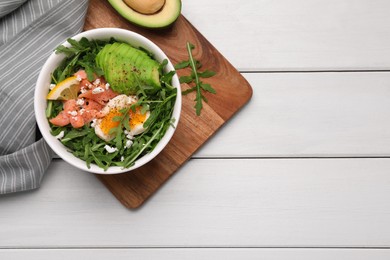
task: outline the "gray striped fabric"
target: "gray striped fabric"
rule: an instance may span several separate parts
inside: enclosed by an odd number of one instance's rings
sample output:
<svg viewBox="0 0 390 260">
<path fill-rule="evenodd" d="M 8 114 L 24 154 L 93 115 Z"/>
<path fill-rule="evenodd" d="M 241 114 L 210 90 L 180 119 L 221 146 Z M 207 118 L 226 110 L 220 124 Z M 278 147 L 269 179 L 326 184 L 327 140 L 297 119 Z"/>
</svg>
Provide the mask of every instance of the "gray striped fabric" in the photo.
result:
<svg viewBox="0 0 390 260">
<path fill-rule="evenodd" d="M 71 36 L 81 31 L 83 26 L 89 0 L 30 0 L 26 1 L 18 0 L 2 0 L 0 4 L 0 14 L 7 14 L 0 19 L 0 150 L 0 194 L 34 189 L 39 187 L 42 177 L 52 159 L 52 151 L 42 139 L 36 142 L 36 127 L 33 106 L 34 89 L 38 74 L 43 64 L 55 47 Z M 6 10 L 7 3 L 9 8 L 13 13 Z"/>
<path fill-rule="evenodd" d="M 0 3 L 0 17 L 2 17 L 9 13 L 10 13 L 16 9 L 25 2 L 28 0 L 1 0 Z"/>
</svg>

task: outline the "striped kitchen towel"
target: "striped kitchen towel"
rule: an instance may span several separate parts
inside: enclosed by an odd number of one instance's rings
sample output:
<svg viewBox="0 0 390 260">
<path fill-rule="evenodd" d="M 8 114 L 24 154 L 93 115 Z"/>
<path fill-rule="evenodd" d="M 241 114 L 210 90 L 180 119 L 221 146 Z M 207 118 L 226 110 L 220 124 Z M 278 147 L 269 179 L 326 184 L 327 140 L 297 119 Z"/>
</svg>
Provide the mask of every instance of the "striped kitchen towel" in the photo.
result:
<svg viewBox="0 0 390 260">
<path fill-rule="evenodd" d="M 39 187 L 43 176 L 52 159 L 52 152 L 43 139 L 36 141 L 36 125 L 33 108 L 33 98 L 35 85 L 40 69 L 50 54 L 57 46 L 68 38 L 81 31 L 83 27 L 88 4 L 88 0 L 0 0 L 0 7 L 0 148 L 0 194 L 29 190 Z"/>
</svg>

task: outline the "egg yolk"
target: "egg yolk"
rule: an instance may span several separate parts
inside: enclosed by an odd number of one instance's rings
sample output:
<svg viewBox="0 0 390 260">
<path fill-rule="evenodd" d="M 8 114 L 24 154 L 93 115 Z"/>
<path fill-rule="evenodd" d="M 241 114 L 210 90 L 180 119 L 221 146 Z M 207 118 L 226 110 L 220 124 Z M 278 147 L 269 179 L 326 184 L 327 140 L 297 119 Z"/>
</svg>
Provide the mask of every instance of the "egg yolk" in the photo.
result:
<svg viewBox="0 0 390 260">
<path fill-rule="evenodd" d="M 119 125 L 119 121 L 113 121 L 113 118 L 116 116 L 122 116 L 122 113 L 116 109 L 112 109 L 102 120 L 100 126 L 101 129 L 104 134 L 108 135 L 110 130 L 113 128 L 117 127 Z"/>
<path fill-rule="evenodd" d="M 115 109 L 112 109 L 102 120 L 100 126 L 101 129 L 104 134 L 108 135 L 110 130 L 113 128 L 117 127 L 119 125 L 119 121 L 114 121 L 113 118 L 117 116 L 122 116 L 122 114 L 119 110 Z M 131 129 L 133 129 L 138 125 L 143 125 L 143 124 L 146 120 L 146 113 L 142 114 L 139 107 L 137 107 L 135 113 L 131 108 L 129 111 L 129 115 L 130 119 L 129 124 Z"/>
<path fill-rule="evenodd" d="M 140 111 L 140 107 L 137 107 L 135 113 L 134 111 L 130 109 L 129 114 L 130 120 L 129 124 L 131 129 L 135 129 L 133 128 L 138 125 L 143 125 L 143 124 L 146 120 L 146 113 L 142 114 Z"/>
</svg>

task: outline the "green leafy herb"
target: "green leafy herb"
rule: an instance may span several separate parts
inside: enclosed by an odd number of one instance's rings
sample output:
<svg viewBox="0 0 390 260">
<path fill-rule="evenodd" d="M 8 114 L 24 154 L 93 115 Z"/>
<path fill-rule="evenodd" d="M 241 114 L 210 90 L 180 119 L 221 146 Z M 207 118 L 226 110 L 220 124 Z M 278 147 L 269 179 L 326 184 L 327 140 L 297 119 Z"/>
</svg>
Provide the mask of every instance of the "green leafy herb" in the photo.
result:
<svg viewBox="0 0 390 260">
<path fill-rule="evenodd" d="M 214 76 L 216 73 L 213 71 L 207 70 L 200 72 L 197 70 L 202 67 L 201 63 L 193 58 L 192 51 L 195 47 L 192 43 L 187 42 L 186 47 L 189 56 L 189 60 L 181 62 L 175 65 L 175 69 L 180 70 L 178 69 L 183 69 L 189 67 L 191 68 L 191 75 L 183 76 L 179 78 L 180 83 L 184 83 L 191 84 L 192 87 L 182 92 L 183 95 L 186 95 L 192 92 L 196 92 L 195 104 L 196 114 L 200 116 L 203 105 L 203 101 L 208 102 L 206 97 L 205 97 L 202 92 L 205 91 L 213 94 L 217 94 L 214 88 L 212 88 L 210 84 L 206 84 L 201 81 L 200 78 L 208 78 Z"/>
<path fill-rule="evenodd" d="M 190 64 L 190 62 L 188 61 L 182 61 L 175 65 L 175 69 L 183 69 L 189 66 Z"/>
<path fill-rule="evenodd" d="M 62 143 L 65 143 L 77 138 L 82 137 L 88 134 L 88 130 L 84 128 L 85 129 L 72 129 L 69 131 L 67 133 L 61 140 Z"/>
<path fill-rule="evenodd" d="M 96 66 L 95 58 L 97 54 L 103 47 L 107 42 L 95 40 L 89 40 L 84 37 L 77 41 L 71 38 L 66 41 L 70 44 L 70 47 L 66 47 L 63 45 L 58 46 L 56 49 L 57 54 L 63 53 L 67 57 L 61 65 L 54 71 L 52 76 L 54 83 L 59 82 L 63 80 L 72 75 L 80 69 L 84 69 L 86 71 L 88 79 L 91 81 L 94 78 L 93 73 L 99 76 L 103 76 L 103 72 L 100 68 Z M 114 42 L 114 39 L 109 40 Z"/>
</svg>

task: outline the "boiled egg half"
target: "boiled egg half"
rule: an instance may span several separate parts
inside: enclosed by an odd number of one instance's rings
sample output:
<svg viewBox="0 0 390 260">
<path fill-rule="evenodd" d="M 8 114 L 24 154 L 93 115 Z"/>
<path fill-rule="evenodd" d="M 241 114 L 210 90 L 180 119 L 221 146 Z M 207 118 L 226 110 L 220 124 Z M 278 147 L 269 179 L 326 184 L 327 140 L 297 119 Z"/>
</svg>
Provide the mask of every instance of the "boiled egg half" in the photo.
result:
<svg viewBox="0 0 390 260">
<path fill-rule="evenodd" d="M 112 120 L 117 116 L 122 116 L 121 109 L 128 107 L 137 102 L 137 96 L 118 95 L 109 101 L 106 105 L 101 111 L 103 116 L 102 118 L 96 120 L 92 125 L 94 129 L 97 136 L 106 141 L 110 141 L 115 137 L 115 133 L 110 133 L 110 130 L 118 126 L 120 122 Z M 150 115 L 150 111 L 148 111 L 143 114 L 141 112 L 141 107 L 137 107 L 135 112 L 130 108 L 129 114 L 130 122 L 129 120 L 130 129 L 131 131 L 127 134 L 131 136 L 140 134 L 146 130 L 143 126 L 144 122 L 148 119 Z"/>
</svg>

